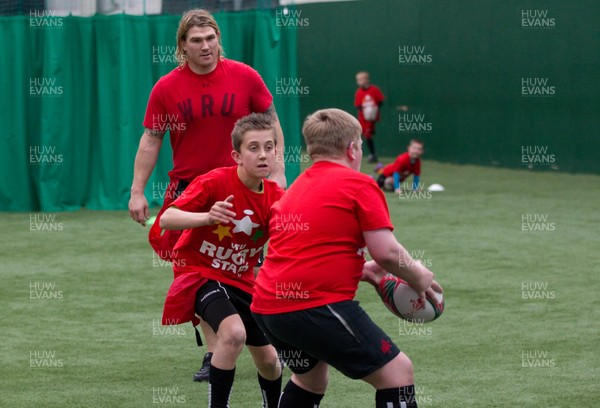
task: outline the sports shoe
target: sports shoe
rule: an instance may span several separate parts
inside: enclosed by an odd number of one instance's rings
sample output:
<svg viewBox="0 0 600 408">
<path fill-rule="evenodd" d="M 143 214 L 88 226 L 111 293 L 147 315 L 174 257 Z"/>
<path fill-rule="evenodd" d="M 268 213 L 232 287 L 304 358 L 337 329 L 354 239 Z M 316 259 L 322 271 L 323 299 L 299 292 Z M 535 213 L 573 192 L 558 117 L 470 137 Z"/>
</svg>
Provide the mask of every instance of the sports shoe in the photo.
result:
<svg viewBox="0 0 600 408">
<path fill-rule="evenodd" d="M 193 380 L 197 382 L 208 381 L 209 377 L 210 368 L 210 364 L 213 353 L 209 352 L 204 355 L 202 365 L 198 372 L 194 374 Z"/>
<path fill-rule="evenodd" d="M 371 155 L 368 156 L 368 163 L 376 163 L 378 161 L 377 157 L 371 154 Z"/>
</svg>

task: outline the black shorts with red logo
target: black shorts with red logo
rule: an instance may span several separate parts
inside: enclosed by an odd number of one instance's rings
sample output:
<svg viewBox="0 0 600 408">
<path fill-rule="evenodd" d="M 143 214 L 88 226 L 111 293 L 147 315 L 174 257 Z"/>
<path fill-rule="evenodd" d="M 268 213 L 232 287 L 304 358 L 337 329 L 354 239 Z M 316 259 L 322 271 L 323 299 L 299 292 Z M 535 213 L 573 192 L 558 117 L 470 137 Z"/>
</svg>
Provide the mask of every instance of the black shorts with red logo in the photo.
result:
<svg viewBox="0 0 600 408">
<path fill-rule="evenodd" d="M 376 325 L 359 305 L 358 301 L 344 301 L 304 310 L 278 314 L 261 314 L 253 313 L 256 321 L 292 372 L 300 374 L 310 371 L 319 361 L 323 361 L 353 379 L 360 379 L 374 372 L 392 360 L 401 352 L 386 333 Z"/>
</svg>

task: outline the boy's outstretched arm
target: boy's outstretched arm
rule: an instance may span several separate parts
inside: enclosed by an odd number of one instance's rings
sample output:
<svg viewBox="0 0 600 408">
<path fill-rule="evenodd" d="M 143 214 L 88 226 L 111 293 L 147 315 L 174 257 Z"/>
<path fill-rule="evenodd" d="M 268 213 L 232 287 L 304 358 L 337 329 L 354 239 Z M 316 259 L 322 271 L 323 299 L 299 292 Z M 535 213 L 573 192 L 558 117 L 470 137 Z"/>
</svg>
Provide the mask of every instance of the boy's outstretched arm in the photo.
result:
<svg viewBox="0 0 600 408">
<path fill-rule="evenodd" d="M 234 197 L 230 195 L 223 201 L 217 201 L 211 208 L 209 212 L 192 212 L 184 211 L 174 206 L 169 207 L 160 218 L 160 227 L 169 230 L 181 230 L 200 227 L 220 223 L 226 224 L 233 220 L 236 215 L 231 209 L 233 206 L 232 202 Z"/>
</svg>

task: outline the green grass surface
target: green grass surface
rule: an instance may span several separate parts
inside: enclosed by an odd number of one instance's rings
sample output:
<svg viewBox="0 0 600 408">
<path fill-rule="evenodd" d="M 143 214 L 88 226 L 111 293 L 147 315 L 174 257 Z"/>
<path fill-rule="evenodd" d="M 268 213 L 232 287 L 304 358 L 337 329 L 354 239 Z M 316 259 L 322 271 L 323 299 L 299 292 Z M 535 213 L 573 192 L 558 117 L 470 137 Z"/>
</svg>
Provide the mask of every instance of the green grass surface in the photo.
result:
<svg viewBox="0 0 600 408">
<path fill-rule="evenodd" d="M 446 292 L 446 311 L 439 320 L 421 327 L 407 327 L 387 311 L 371 287 L 361 284 L 357 297 L 370 315 L 413 360 L 420 407 L 600 407 L 599 369 L 600 273 L 600 214 L 600 177 L 465 166 L 425 162 L 422 182 L 443 184 L 447 191 L 406 201 L 389 192 L 388 203 L 399 241 L 430 265 Z M 2 233 L 0 249 L 2 359 L 0 389 L 0 407 L 111 407 L 206 406 L 207 384 L 192 383 L 191 376 L 198 369 L 203 350 L 196 348 L 191 324 L 168 330 L 154 324 L 160 319 L 164 297 L 173 272 L 154 258 L 146 239 L 147 231 L 130 220 L 126 212 L 79 212 L 55 214 L 47 228 L 62 228 L 62 231 L 32 231 L 31 220 L 36 214 L 22 213 L 0 214 Z M 350 380 L 334 371 L 322 407 L 373 407 L 374 393 L 368 384 Z M 239 361 L 231 402 L 232 407 L 259 407 L 260 401 L 255 372 L 246 351 Z M 554 229 L 546 232 L 522 232 L 523 213 L 548 219 L 531 223 L 533 228 Z M 156 403 L 153 399 L 155 388 L 170 389 L 171 403 Z M 522 284 L 535 296 L 547 299 L 523 300 Z M 31 290 L 37 284 L 55 285 L 53 289 Z M 30 367 L 34 364 L 53 365 L 58 367 Z M 61 299 L 35 299 L 36 295 Z M 544 289 L 530 289 L 536 285 L 546 285 Z"/>
</svg>

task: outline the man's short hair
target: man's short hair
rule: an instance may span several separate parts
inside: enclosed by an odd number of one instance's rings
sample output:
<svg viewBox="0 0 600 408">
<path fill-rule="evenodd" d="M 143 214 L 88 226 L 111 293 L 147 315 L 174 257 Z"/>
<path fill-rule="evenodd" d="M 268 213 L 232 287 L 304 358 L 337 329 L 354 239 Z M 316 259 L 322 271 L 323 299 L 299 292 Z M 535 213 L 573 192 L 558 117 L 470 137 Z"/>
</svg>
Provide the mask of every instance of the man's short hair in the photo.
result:
<svg viewBox="0 0 600 408">
<path fill-rule="evenodd" d="M 219 58 L 224 57 L 224 52 L 221 39 L 219 27 L 216 21 L 210 12 L 204 9 L 193 9 L 184 13 L 180 21 L 176 36 L 176 40 L 177 46 L 175 55 L 180 67 L 186 63 L 187 57 L 183 48 L 182 43 L 186 41 L 188 32 L 193 27 L 209 27 L 213 28 L 218 37 L 219 45 Z"/>
<path fill-rule="evenodd" d="M 232 133 L 232 143 L 235 151 L 240 152 L 241 147 L 245 133 L 249 131 L 260 130 L 272 130 L 275 145 L 276 147 L 277 141 L 274 125 L 274 117 L 269 113 L 252 113 L 237 120 Z"/>
<path fill-rule="evenodd" d="M 411 138 L 409 142 L 409 146 L 413 144 L 421 144 L 419 145 L 424 146 L 424 142 L 420 139 L 416 138 Z"/>
<path fill-rule="evenodd" d="M 348 113 L 339 109 L 331 108 L 316 111 L 307 117 L 303 125 L 302 131 L 307 147 L 307 151 L 311 158 L 316 155 L 325 157 L 336 158 L 341 157 L 349 146 L 351 142 L 356 142 L 360 139 L 361 133 L 361 127 L 357 119 Z"/>
</svg>

